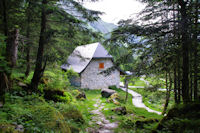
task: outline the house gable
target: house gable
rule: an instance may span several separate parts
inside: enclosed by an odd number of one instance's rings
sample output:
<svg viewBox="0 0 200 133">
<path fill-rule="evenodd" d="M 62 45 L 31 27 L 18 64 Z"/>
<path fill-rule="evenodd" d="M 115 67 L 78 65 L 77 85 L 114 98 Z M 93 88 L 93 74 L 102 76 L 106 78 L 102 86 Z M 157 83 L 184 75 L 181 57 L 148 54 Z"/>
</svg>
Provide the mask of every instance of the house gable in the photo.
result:
<svg viewBox="0 0 200 133">
<path fill-rule="evenodd" d="M 110 75 L 101 74 L 101 72 L 113 66 L 114 65 L 111 59 L 109 58 L 93 58 L 85 69 L 81 74 L 81 88 L 98 89 L 102 89 L 107 88 L 112 85 L 114 85 L 119 86 L 120 78 L 120 73 L 117 69 L 113 71 L 112 71 Z M 99 68 L 99 66 L 102 62 L 104 64 L 104 68 Z"/>
</svg>

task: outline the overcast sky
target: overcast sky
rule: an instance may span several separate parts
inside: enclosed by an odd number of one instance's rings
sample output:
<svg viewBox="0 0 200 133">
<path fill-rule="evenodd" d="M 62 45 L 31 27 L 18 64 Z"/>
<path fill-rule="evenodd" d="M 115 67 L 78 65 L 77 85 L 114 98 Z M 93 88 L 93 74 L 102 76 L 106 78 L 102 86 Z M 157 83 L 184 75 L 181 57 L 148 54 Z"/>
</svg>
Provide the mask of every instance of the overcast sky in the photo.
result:
<svg viewBox="0 0 200 133">
<path fill-rule="evenodd" d="M 135 14 L 140 12 L 145 6 L 145 5 L 141 3 L 136 0 L 99 0 L 99 2 L 84 2 L 84 4 L 83 4 L 86 8 L 103 12 L 105 12 L 105 14 L 101 16 L 102 20 L 106 22 L 113 23 L 117 24 L 118 21 L 122 19 L 126 19 L 130 17 L 128 16 L 134 16 Z"/>
</svg>

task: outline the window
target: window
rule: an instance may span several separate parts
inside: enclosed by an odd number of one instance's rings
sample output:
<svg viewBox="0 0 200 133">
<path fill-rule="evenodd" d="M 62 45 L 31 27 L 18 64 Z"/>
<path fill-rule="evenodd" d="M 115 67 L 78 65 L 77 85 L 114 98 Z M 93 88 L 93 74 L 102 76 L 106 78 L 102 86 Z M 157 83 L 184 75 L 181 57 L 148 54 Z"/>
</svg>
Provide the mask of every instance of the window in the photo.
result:
<svg viewBox="0 0 200 133">
<path fill-rule="evenodd" d="M 99 63 L 99 69 L 103 69 L 104 67 L 104 63 Z"/>
</svg>

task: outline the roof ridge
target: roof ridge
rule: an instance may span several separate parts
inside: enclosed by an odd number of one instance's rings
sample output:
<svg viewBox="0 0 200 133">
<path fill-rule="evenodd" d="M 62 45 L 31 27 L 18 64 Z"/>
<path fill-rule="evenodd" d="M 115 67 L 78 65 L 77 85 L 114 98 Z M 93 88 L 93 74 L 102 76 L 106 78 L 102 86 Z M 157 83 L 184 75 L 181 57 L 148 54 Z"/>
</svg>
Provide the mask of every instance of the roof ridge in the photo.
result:
<svg viewBox="0 0 200 133">
<path fill-rule="evenodd" d="M 93 45 L 97 43 L 99 44 L 99 42 L 97 42 L 95 43 L 87 44 L 78 46 L 75 48 L 79 47 L 82 47 L 90 45 Z"/>
<path fill-rule="evenodd" d="M 92 56 L 92 58 L 93 58 L 96 51 L 99 45 L 102 45 L 98 42 L 96 43 L 98 43 L 96 47 Z"/>
</svg>

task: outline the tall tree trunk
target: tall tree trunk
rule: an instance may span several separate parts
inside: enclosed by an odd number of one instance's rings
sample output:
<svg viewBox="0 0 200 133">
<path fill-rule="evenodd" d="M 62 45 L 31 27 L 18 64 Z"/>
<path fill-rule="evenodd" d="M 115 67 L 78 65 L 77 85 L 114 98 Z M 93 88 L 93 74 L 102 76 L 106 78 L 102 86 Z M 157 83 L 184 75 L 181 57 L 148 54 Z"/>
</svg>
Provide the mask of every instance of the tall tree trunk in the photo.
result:
<svg viewBox="0 0 200 133">
<path fill-rule="evenodd" d="M 188 46 L 190 42 L 189 43 L 188 26 L 188 19 L 186 5 L 188 4 L 183 0 L 178 0 L 178 4 L 180 5 L 181 23 L 181 36 L 182 52 L 182 56 L 183 58 L 182 63 L 183 61 L 182 67 L 183 71 L 181 72 L 183 73 L 182 76 L 183 76 L 182 83 L 182 95 L 183 101 L 184 103 L 188 103 L 190 101 L 189 96 L 189 81 L 188 77 L 189 73 L 189 46 Z"/>
<path fill-rule="evenodd" d="M 176 105 L 178 103 L 177 92 L 177 65 L 175 63 L 174 68 L 174 98 Z"/>
<path fill-rule="evenodd" d="M 9 52 L 8 54 L 10 58 L 11 59 L 9 59 L 11 63 L 11 65 L 10 63 L 12 69 L 15 65 L 16 67 L 17 58 L 18 54 L 18 50 L 19 38 L 19 29 L 15 29 L 11 34 L 10 38 L 9 36 L 9 41 L 12 41 L 8 43 L 10 44 L 10 48 L 8 51 Z"/>
<path fill-rule="evenodd" d="M 172 81 L 170 71 L 169 74 L 169 89 L 168 86 L 168 80 L 167 71 L 166 74 L 166 99 L 164 107 L 162 114 L 164 115 L 166 112 L 169 102 L 170 97 L 170 93 L 172 85 Z"/>
<path fill-rule="evenodd" d="M 190 99 L 192 102 L 193 98 L 193 61 L 192 52 L 190 49 L 190 90 L 189 88 L 190 92 Z"/>
<path fill-rule="evenodd" d="M 180 60 L 177 56 L 178 60 L 177 58 L 177 62 L 178 76 L 177 74 L 178 78 L 177 76 L 178 80 L 177 78 L 178 82 L 177 86 L 178 90 L 178 102 L 177 100 L 178 104 L 181 102 L 181 73 L 180 64 Z"/>
<path fill-rule="evenodd" d="M 1 70 L 0 73 L 0 107 L 2 107 L 4 105 L 5 101 L 5 92 L 8 87 L 8 82 L 6 72 L 5 70 Z M 3 12 L 3 22 L 4 34 L 7 38 L 8 36 L 8 32 L 7 19 L 7 9 L 6 0 L 5 0 L 0 1 L 2 2 L 3 10 L 2 8 Z M 7 40 L 6 38 L 6 43 L 7 41 Z M 7 43 L 5 44 L 7 45 Z"/>
<path fill-rule="evenodd" d="M 7 20 L 7 11 L 6 0 L 2 0 L 3 10 L 3 22 L 4 30 L 4 34 L 7 38 L 8 35 L 8 31 Z"/>
<path fill-rule="evenodd" d="M 174 61 L 174 100 L 176 104 L 178 103 L 177 94 L 177 61 L 176 63 L 177 56 L 175 56 Z M 177 36 L 176 31 L 176 18 L 175 7 L 175 3 L 173 3 L 173 21 L 174 19 L 173 26 L 173 33 L 175 37 L 175 40 Z M 175 44 L 178 42 L 174 42 Z"/>
<path fill-rule="evenodd" d="M 27 77 L 29 75 L 30 69 L 30 47 L 31 49 L 30 44 L 30 30 L 31 16 L 30 10 L 31 6 L 31 2 L 28 2 L 27 15 L 27 27 L 26 36 L 27 40 L 26 53 L 26 69 L 25 76 Z"/>
<path fill-rule="evenodd" d="M 31 88 L 33 91 L 37 91 L 38 85 L 44 70 L 43 70 L 42 66 L 43 58 L 44 50 L 44 46 L 46 42 L 46 28 L 47 16 L 46 12 L 47 0 L 43 0 L 42 3 L 42 9 L 41 24 L 41 30 L 40 34 L 39 45 L 37 55 L 36 64 L 33 77 L 31 81 Z"/>
<path fill-rule="evenodd" d="M 126 89 L 126 93 L 125 102 L 126 104 L 128 97 L 128 77 L 126 75 L 124 83 Z"/>
<path fill-rule="evenodd" d="M 4 105 L 5 101 L 5 92 L 7 88 L 8 90 L 8 81 L 7 76 L 4 72 L 0 72 L 0 108 Z"/>
<path fill-rule="evenodd" d="M 195 26 L 194 41 L 194 67 L 193 65 L 194 71 L 194 99 L 195 101 L 198 100 L 198 88 L 197 90 L 198 84 L 197 84 L 198 82 L 198 74 L 197 76 L 198 72 L 198 66 L 197 68 L 198 57 L 197 52 L 198 42 L 197 38 L 198 32 L 198 16 L 199 18 L 198 9 L 198 0 L 196 0 L 196 5 L 195 20 Z"/>
</svg>

